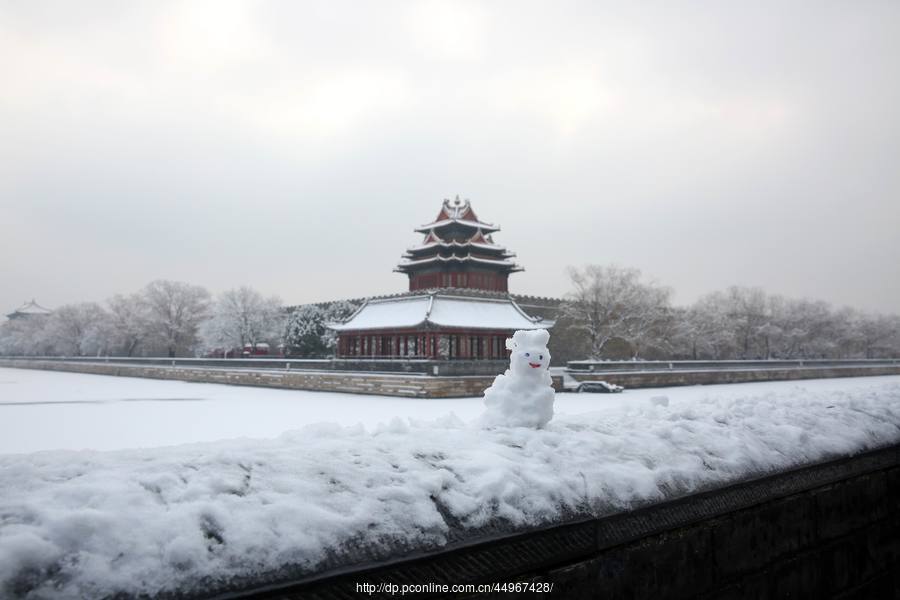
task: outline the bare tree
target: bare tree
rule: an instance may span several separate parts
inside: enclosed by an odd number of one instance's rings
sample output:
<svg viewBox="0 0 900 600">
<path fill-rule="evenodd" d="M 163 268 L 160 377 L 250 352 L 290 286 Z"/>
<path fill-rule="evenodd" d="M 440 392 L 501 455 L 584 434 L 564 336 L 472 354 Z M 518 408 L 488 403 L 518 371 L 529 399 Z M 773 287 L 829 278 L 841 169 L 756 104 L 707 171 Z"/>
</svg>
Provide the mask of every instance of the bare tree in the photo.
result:
<svg viewBox="0 0 900 600">
<path fill-rule="evenodd" d="M 590 265 L 581 270 L 570 268 L 569 273 L 573 288 L 563 306 L 563 312 L 572 322 L 572 327 L 584 331 L 589 338 L 591 358 L 600 358 L 606 345 L 612 340 L 618 338 L 626 341 L 639 351 L 655 335 L 657 341 L 663 324 L 670 313 L 669 298 L 671 293 L 665 288 L 642 282 L 640 270 L 613 266 Z"/>
<path fill-rule="evenodd" d="M 751 288 L 732 286 L 727 290 L 726 295 L 728 303 L 728 316 L 733 326 L 740 354 L 740 358 L 744 359 L 753 358 L 753 346 L 760 340 L 761 334 L 769 321 L 766 306 L 766 293 L 759 288 Z"/>
<path fill-rule="evenodd" d="M 118 295 L 114 296 L 107 301 L 110 332 L 112 345 L 116 353 L 128 356 L 133 356 L 136 350 L 150 336 L 149 317 L 149 309 L 144 297 L 140 294 L 132 294 L 128 296 Z"/>
<path fill-rule="evenodd" d="M 43 331 L 43 335 L 52 345 L 55 353 L 66 356 L 80 356 L 108 354 L 110 334 L 108 324 L 108 316 L 106 312 L 99 304 L 93 303 L 68 304 L 58 308 L 49 316 Z"/>
<path fill-rule="evenodd" d="M 726 295 L 721 292 L 714 292 L 703 297 L 681 313 L 682 317 L 678 325 L 679 338 L 682 339 L 683 353 L 693 359 L 708 358 L 716 360 L 735 356 L 735 338 L 731 322 L 728 316 L 728 304 Z"/>
<path fill-rule="evenodd" d="M 674 313 L 671 304 L 671 290 L 654 284 L 643 284 L 638 288 L 638 293 L 626 319 L 625 333 L 624 337 L 631 347 L 632 359 L 638 359 L 642 351 L 653 348 L 661 352 L 671 351 L 672 345 L 671 340 L 675 333 L 673 318 Z"/>
<path fill-rule="evenodd" d="M 249 344 L 254 347 L 261 342 L 276 342 L 281 339 L 286 315 L 281 302 L 277 297 L 264 298 L 260 293 L 247 286 L 226 291 L 220 294 L 213 305 L 208 319 L 204 321 L 201 327 L 201 336 L 206 347 L 242 348 Z"/>
<path fill-rule="evenodd" d="M 865 358 L 875 358 L 879 356 L 888 356 L 892 354 L 891 340 L 897 335 L 897 331 L 900 327 L 897 317 L 880 314 L 864 313 L 857 313 L 854 322 L 854 328 L 857 333 L 861 348 L 861 352 Z"/>
<path fill-rule="evenodd" d="M 0 325 L 0 355 L 15 356 L 25 356 L 48 355 L 53 353 L 53 345 L 44 333 L 49 316 L 35 316 L 24 318 L 19 318 L 7 321 Z"/>
<path fill-rule="evenodd" d="M 163 346 L 171 358 L 179 351 L 183 352 L 193 348 L 196 343 L 199 324 L 205 318 L 209 304 L 209 292 L 203 287 L 175 281 L 157 280 L 147 285 L 140 294 L 147 309 L 147 332 L 152 339 Z"/>
<path fill-rule="evenodd" d="M 837 351 L 835 319 L 835 313 L 827 303 L 803 299 L 799 300 L 787 299 L 773 294 L 768 300 L 769 323 L 761 329 L 767 352 L 765 357 L 792 358 L 808 358 L 832 355 Z"/>
</svg>

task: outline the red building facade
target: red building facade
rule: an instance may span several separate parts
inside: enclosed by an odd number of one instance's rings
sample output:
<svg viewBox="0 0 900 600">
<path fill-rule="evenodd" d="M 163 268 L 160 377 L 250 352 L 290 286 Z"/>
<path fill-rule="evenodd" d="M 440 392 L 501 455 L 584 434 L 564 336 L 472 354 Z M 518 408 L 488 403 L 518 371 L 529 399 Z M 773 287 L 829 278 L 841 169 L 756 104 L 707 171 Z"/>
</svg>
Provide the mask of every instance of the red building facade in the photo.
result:
<svg viewBox="0 0 900 600">
<path fill-rule="evenodd" d="M 395 271 L 409 275 L 409 291 L 441 288 L 472 289 L 501 292 L 508 292 L 508 274 L 523 270 L 511 260 L 515 255 L 493 242 L 492 233 L 499 231 L 499 227 L 479 220 L 468 201 L 457 198 L 452 201 L 446 199 L 435 221 L 414 230 L 425 235 L 420 245 L 407 249 Z"/>
<path fill-rule="evenodd" d="M 369 300 L 344 322 L 329 325 L 338 335 L 337 352 L 339 357 L 349 358 L 496 359 L 505 359 L 505 341 L 515 330 L 551 327 L 553 323 L 530 317 L 508 295 L 508 274 L 523 270 L 510 259 L 515 255 L 493 241 L 492 236 L 500 227 L 479 220 L 468 201 L 457 199 L 445 200 L 435 221 L 414 230 L 424 235 L 423 243 L 407 249 L 395 271 L 409 275 L 409 292 L 392 297 Z"/>
</svg>

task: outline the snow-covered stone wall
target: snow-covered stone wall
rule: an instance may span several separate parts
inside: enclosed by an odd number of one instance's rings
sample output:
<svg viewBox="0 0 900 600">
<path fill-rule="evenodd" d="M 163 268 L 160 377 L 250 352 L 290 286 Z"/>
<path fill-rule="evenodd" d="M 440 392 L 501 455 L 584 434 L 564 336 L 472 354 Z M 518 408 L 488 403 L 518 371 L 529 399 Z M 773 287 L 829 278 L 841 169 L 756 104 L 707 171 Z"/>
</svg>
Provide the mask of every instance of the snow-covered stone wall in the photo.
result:
<svg viewBox="0 0 900 600">
<path fill-rule="evenodd" d="M 432 373 L 434 365 L 439 368 L 439 377 L 423 374 L 381 373 L 370 372 L 385 366 L 372 363 L 366 371 L 300 370 L 267 367 L 267 372 L 241 369 L 195 367 L 185 366 L 183 360 L 176 359 L 176 366 L 106 362 L 0 358 L 0 367 L 24 368 L 134 377 L 292 389 L 329 391 L 411 397 L 453 398 L 478 396 L 493 382 L 495 374 L 504 371 L 508 361 L 479 361 L 489 365 L 488 375 L 459 375 L 469 367 L 460 363 L 473 363 L 477 361 L 445 361 L 429 365 Z M 580 381 L 604 380 L 631 388 L 644 388 L 710 384 L 894 375 L 900 374 L 900 365 L 876 366 L 839 366 L 808 368 L 717 370 L 595 373 L 591 374 L 573 373 L 573 379 Z M 563 386 L 562 377 L 554 375 L 552 379 L 554 388 L 560 391 Z"/>
<path fill-rule="evenodd" d="M 296 370 L 260 370 L 152 365 L 125 365 L 116 363 L 49 361 L 24 359 L 6 360 L 0 359 L 0 366 L 128 377 L 135 377 L 287 389 L 308 390 L 425 398 L 451 398 L 479 396 L 494 380 L 494 376 L 430 376 L 415 374 Z M 554 383 L 558 390 L 562 387 L 561 377 L 554 377 Z"/>
</svg>

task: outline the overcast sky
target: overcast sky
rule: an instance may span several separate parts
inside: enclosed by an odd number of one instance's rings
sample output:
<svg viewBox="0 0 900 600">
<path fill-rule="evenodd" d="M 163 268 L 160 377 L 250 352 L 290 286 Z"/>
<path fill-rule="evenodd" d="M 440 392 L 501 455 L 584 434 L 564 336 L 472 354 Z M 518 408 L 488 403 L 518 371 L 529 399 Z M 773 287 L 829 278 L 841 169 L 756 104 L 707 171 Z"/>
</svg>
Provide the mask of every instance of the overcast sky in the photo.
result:
<svg viewBox="0 0 900 600">
<path fill-rule="evenodd" d="M 420 241 L 413 228 L 434 218 L 444 197 L 469 197 L 480 218 L 503 227 L 494 240 L 515 251 L 526 270 L 510 278 L 513 292 L 559 297 L 568 290 L 566 266 L 611 262 L 632 267 L 675 289 L 678 304 L 736 283 L 880 311 L 900 312 L 900 6 L 899 2 L 622 2 L 325 2 L 0 1 L 0 314 L 33 297 L 47 307 L 130 292 L 159 277 L 201 284 L 216 292 L 245 283 L 290 304 L 404 291 L 407 278 L 392 271 L 405 247 Z"/>
</svg>

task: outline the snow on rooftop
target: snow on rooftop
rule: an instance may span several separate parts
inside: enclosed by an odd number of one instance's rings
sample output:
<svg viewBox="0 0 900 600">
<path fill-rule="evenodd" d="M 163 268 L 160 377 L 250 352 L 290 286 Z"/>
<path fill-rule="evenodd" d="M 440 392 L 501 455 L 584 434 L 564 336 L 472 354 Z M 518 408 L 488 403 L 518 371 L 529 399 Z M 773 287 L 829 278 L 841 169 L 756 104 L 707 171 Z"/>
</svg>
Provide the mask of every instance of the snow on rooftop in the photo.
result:
<svg viewBox="0 0 900 600">
<path fill-rule="evenodd" d="M 471 203 L 468 199 L 462 200 L 457 195 L 454 200 L 444 199 L 441 210 L 435 220 L 430 223 L 421 226 L 414 231 L 416 231 L 432 235 L 434 229 L 440 228 L 454 223 L 461 224 L 468 227 L 476 227 L 480 230 L 490 233 L 490 232 L 499 231 L 499 227 L 489 223 L 483 222 L 479 219 L 471 207 Z"/>
<path fill-rule="evenodd" d="M 430 322 L 443 327 L 487 329 L 540 329 L 544 324 L 529 317 L 514 303 L 508 300 L 475 300 L 459 297 L 450 297 L 436 296 L 429 318 Z"/>
<path fill-rule="evenodd" d="M 454 218 L 446 218 L 434 222 L 422 225 L 413 231 L 423 233 L 427 233 L 435 229 L 442 228 L 454 224 L 459 224 L 471 228 L 473 227 L 489 233 L 499 231 L 500 227 L 492 224 L 480 221 L 474 221 L 466 219 Z"/>
<path fill-rule="evenodd" d="M 33 299 L 29 302 L 26 302 L 19 308 L 15 310 L 12 314 L 32 315 L 41 314 L 52 314 L 51 310 L 41 306 Z"/>
<path fill-rule="evenodd" d="M 493 299 L 435 295 L 423 295 L 410 297 L 370 301 L 345 323 L 329 325 L 333 329 L 339 331 L 417 327 L 429 323 L 439 326 L 457 328 L 513 330 L 518 329 L 535 329 L 548 326 L 553 324 L 530 318 L 510 299 Z"/>
<path fill-rule="evenodd" d="M 504 266 L 513 267 L 513 270 L 522 270 L 513 261 L 502 258 L 493 258 L 489 259 L 481 258 L 469 255 L 463 256 L 454 256 L 445 257 L 441 256 L 432 256 L 422 259 L 410 259 L 404 256 L 398 265 L 398 269 L 402 269 L 406 267 L 415 266 L 437 262 L 441 262 L 445 263 L 452 262 L 474 262 L 494 266 Z"/>
<path fill-rule="evenodd" d="M 450 416 L 430 422 L 396 420 L 373 428 L 313 425 L 269 440 L 237 440 L 135 451 L 62 451 L 0 457 L 0 596 L 44 598 L 105 597 L 118 593 L 154 595 L 168 591 L 215 593 L 236 577 L 255 578 L 262 583 L 279 567 L 294 566 L 309 572 L 354 556 L 385 556 L 395 548 L 435 549 L 491 523 L 519 529 L 557 521 L 567 514 L 604 515 L 797 466 L 900 442 L 900 379 L 893 376 L 851 386 L 839 380 L 816 386 L 798 382 L 731 393 L 691 390 L 683 397 L 597 404 L 600 412 L 554 418 L 545 429 L 511 428 L 481 429 Z"/>
<path fill-rule="evenodd" d="M 331 328 L 338 331 L 352 329 L 373 329 L 399 327 L 414 327 L 424 323 L 430 303 L 430 296 L 415 296 L 413 297 L 369 301 L 345 323 L 330 325 Z"/>
<path fill-rule="evenodd" d="M 408 253 L 430 249 L 437 247 L 450 248 L 471 248 L 482 249 L 492 251 L 498 251 L 502 253 L 509 253 L 504 246 L 494 243 L 490 243 L 474 242 L 470 240 L 462 242 L 453 240 L 449 241 L 435 241 L 423 242 L 422 244 L 408 247 L 407 250 Z"/>
</svg>

